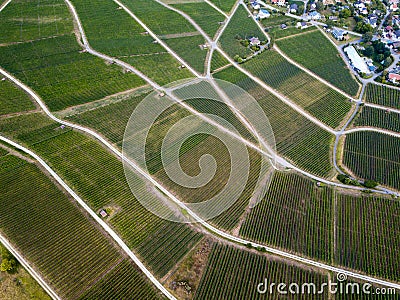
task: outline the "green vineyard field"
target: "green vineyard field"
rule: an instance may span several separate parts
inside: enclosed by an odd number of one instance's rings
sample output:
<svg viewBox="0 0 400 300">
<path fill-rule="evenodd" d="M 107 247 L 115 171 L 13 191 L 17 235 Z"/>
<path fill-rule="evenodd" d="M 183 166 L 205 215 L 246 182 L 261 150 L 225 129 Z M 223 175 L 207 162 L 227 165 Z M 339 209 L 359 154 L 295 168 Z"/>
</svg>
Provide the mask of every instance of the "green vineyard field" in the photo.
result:
<svg viewBox="0 0 400 300">
<path fill-rule="evenodd" d="M 400 165 L 400 139 L 395 137 L 375 132 L 356 132 L 347 135 L 345 140 L 344 149 L 343 162 L 358 178 L 374 180 L 382 184 L 398 189 L 400 188 L 400 175 L 399 171 Z"/>
<path fill-rule="evenodd" d="M 338 51 L 324 35 L 319 30 L 308 32 L 309 33 L 287 38 L 276 42 L 280 49 L 293 60 L 302 65 L 316 74 L 350 95 L 356 96 L 360 86 L 353 76 L 351 74 L 345 63 L 340 56 Z M 315 52 L 315 46 L 318 45 L 319 50 Z"/>
</svg>

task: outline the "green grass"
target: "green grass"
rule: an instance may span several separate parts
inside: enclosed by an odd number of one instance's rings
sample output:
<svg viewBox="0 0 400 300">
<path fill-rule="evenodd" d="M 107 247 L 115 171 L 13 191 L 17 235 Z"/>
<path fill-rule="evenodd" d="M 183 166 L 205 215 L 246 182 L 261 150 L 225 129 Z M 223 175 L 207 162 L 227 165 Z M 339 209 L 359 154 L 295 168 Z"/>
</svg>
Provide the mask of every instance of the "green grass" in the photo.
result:
<svg viewBox="0 0 400 300">
<path fill-rule="evenodd" d="M 344 150 L 343 163 L 357 176 L 361 178 L 374 180 L 382 184 L 398 189 L 400 188 L 400 175 L 399 171 L 400 165 L 400 139 L 395 137 L 375 132 L 355 132 L 346 135 Z"/>
<path fill-rule="evenodd" d="M 364 101 L 384 106 L 400 109 L 400 90 L 385 86 L 381 86 L 373 83 L 368 83 L 364 95 Z"/>
<path fill-rule="evenodd" d="M 360 270 L 377 277 L 386 278 L 398 282 L 400 279 L 400 257 L 398 254 L 398 246 L 400 243 L 400 224 L 398 216 L 400 212 L 400 204 L 398 200 L 373 196 L 359 196 L 343 195 L 337 194 L 338 212 L 338 216 L 336 234 L 337 234 L 336 259 L 337 264 L 353 269 Z"/>
<path fill-rule="evenodd" d="M 141 258 L 148 268 L 154 271 L 155 275 L 161 277 L 180 260 L 189 241 L 195 241 L 199 239 L 199 234 L 193 231 L 187 232 L 186 243 L 178 244 L 182 237 L 178 233 L 186 228 L 185 224 L 166 221 L 157 217 L 143 207 L 134 197 L 126 180 L 122 164 L 114 155 L 87 136 L 67 128 L 61 129 L 59 124 L 53 122 L 40 114 L 30 114 L 30 115 L 14 117 L 0 121 L 3 134 L 29 146 L 36 153 L 45 159 L 50 166 L 79 194 L 95 212 L 106 206 L 117 207 L 116 215 L 111 218 L 110 223 L 131 249 L 139 250 L 149 241 L 148 250 L 142 253 Z M 151 238 L 161 227 L 170 228 L 171 238 L 164 240 Z M 138 188 L 148 191 L 149 187 L 139 176 L 135 178 Z M 163 260 L 163 254 L 158 251 L 169 251 L 169 260 Z M 148 197 L 155 197 L 153 192 L 149 190 Z M 163 266 L 160 269 L 160 259 Z"/>
<path fill-rule="evenodd" d="M 234 5 L 236 2 L 236 0 L 210 0 L 210 1 L 223 11 L 227 13 L 229 13 L 232 9 Z"/>
<path fill-rule="evenodd" d="M 337 50 L 325 36 L 318 30 L 301 35 L 287 38 L 276 42 L 276 43 L 283 52 L 295 61 L 350 95 L 356 96 L 360 86 L 350 72 Z M 320 50 L 315 52 L 315 45 L 319 45 Z"/>
<path fill-rule="evenodd" d="M 240 234 L 246 238 L 303 255 L 327 262 L 331 261 L 332 255 L 331 243 L 333 239 L 332 234 L 332 216 L 333 190 L 325 187 L 318 188 L 314 182 L 295 173 L 284 173 L 276 172 L 270 187 L 264 199 L 254 208 L 253 208 L 240 229 Z"/>
<path fill-rule="evenodd" d="M 121 68 L 115 65 L 107 66 L 104 61 L 87 53 L 79 53 L 80 49 L 73 35 L 60 37 L 4 47 L 0 47 L 0 65 L 32 88 L 40 95 L 51 110 L 62 110 L 69 106 L 80 104 L 103 98 L 108 95 L 133 88 L 144 84 L 143 80 L 132 74 L 124 74 Z"/>
<path fill-rule="evenodd" d="M 296 266 L 280 259 L 275 259 L 271 257 L 235 248 L 233 246 L 214 244 L 208 259 L 208 263 L 196 292 L 194 299 L 267 299 L 269 294 L 268 287 L 271 282 L 286 284 L 286 290 L 290 283 L 295 282 L 300 286 L 304 283 L 312 282 L 318 287 L 324 282 L 328 280 L 327 276 L 315 272 L 309 269 L 303 269 L 297 265 Z M 260 294 L 257 290 L 258 283 L 263 283 L 267 279 L 267 294 Z M 324 289 L 325 294 L 321 296 L 321 294 L 308 295 L 307 299 L 328 298 L 327 289 Z M 275 287 L 272 297 L 279 298 L 280 296 Z"/>
<path fill-rule="evenodd" d="M 44 290 L 35 280 L 23 267 L 19 265 L 16 271 L 11 273 L 7 272 L 0 272 L 0 298 L 3 300 L 13 300 L 17 299 L 22 300 L 29 300 L 33 299 L 42 300 L 48 300 L 52 299 L 48 295 Z M 3 251 L 7 251 L 5 247 L 0 243 L 0 253 Z M 1 263 L 1 257 L 0 260 Z"/>
<path fill-rule="evenodd" d="M 58 0 L 43 0 L 39 1 L 31 0 L 15 0 L 8 4 L 8 5 L 1 13 L 2 17 L 0 20 L 0 28 L 2 28 L 2 32 L 0 36 L 0 44 L 6 43 L 21 42 L 66 34 L 71 34 L 73 31 L 72 18 L 68 11 L 64 1 Z"/>
<path fill-rule="evenodd" d="M 221 25 L 218 23 L 224 21 L 225 16 L 220 13 L 212 7 L 204 2 L 197 2 L 195 3 L 185 3 L 173 5 L 176 8 L 189 15 L 207 34 L 212 39 Z"/>
<path fill-rule="evenodd" d="M 375 127 L 385 129 L 396 132 L 400 132 L 400 114 L 380 109 L 378 109 L 371 107 L 363 106 L 360 114 L 355 118 L 354 122 L 354 126 L 360 126 Z"/>
<path fill-rule="evenodd" d="M 196 35 L 194 36 L 189 36 L 174 38 L 164 39 L 168 46 L 173 50 L 185 61 L 193 68 L 200 73 L 205 73 L 205 59 L 208 51 L 200 49 L 200 45 L 204 45 L 205 41 L 204 37 L 200 35 Z"/>
<path fill-rule="evenodd" d="M 265 51 L 256 57 L 243 64 L 243 67 L 265 82 L 266 84 L 280 92 L 295 103 L 332 128 L 338 127 L 351 109 L 352 105 L 346 97 L 340 94 L 285 60 L 284 58 L 272 49 L 271 51 Z"/>
<path fill-rule="evenodd" d="M 271 14 L 271 16 L 261 21 L 262 25 L 268 27 L 276 26 L 289 23 L 289 24 L 293 23 L 293 21 L 294 19 L 288 16 L 283 15 L 279 13 L 275 13 L 277 14 Z M 297 22 L 296 20 L 295 23 Z"/>
<path fill-rule="evenodd" d="M 215 74 L 214 77 L 234 83 L 242 88 L 255 98 L 262 108 L 268 118 L 274 133 L 278 152 L 299 167 L 322 177 L 328 177 L 332 176 L 331 147 L 335 137 L 319 127 L 294 110 L 270 93 L 258 85 L 234 67 L 229 67 Z"/>
<path fill-rule="evenodd" d="M 211 62 L 211 72 L 213 72 L 217 69 L 225 66 L 229 64 L 230 64 L 228 60 L 217 51 L 214 51 L 213 54 Z"/>
<path fill-rule="evenodd" d="M 243 39 L 248 39 L 252 37 L 257 37 L 261 40 L 267 40 L 264 34 L 259 28 L 253 19 L 248 17 L 248 13 L 244 7 L 240 6 L 236 11 L 234 15 L 231 19 L 225 30 L 222 35 L 219 41 L 221 44 L 222 48 L 227 54 L 233 58 L 236 54 L 242 57 L 245 57 L 251 54 L 251 50 L 241 45 L 238 38 Z"/>
<path fill-rule="evenodd" d="M 29 97 L 25 93 L 10 82 L 6 80 L 7 81 L 0 81 L 0 115 L 8 114 L 12 113 L 23 112 L 35 109 L 35 106 Z"/>
<path fill-rule="evenodd" d="M 175 12 L 170 10 L 169 9 L 154 1 L 138 0 L 132 1 L 126 0 L 120 1 L 125 5 L 143 22 L 154 32 L 158 35 L 173 34 L 179 33 L 192 32 L 196 31 L 194 27 L 182 16 Z"/>
<path fill-rule="evenodd" d="M 17 159 L 16 163 L 5 168 L 1 168 L 0 174 L 2 190 L 5 191 L 1 195 L 2 209 L 8 213 L 0 216 L 1 230 L 10 241 L 15 244 L 28 260 L 37 267 L 60 296 L 69 299 L 74 298 L 87 289 L 99 278 L 107 273 L 122 257 L 119 251 L 94 224 L 95 223 L 77 208 L 63 192 L 58 189 L 35 165 Z M 0 159 L 2 162 L 10 157 L 6 156 Z M 147 285 L 142 276 L 142 285 Z M 18 223 L 14 220 L 26 220 Z M 140 292 L 140 286 L 137 290 L 132 292 Z"/>
</svg>

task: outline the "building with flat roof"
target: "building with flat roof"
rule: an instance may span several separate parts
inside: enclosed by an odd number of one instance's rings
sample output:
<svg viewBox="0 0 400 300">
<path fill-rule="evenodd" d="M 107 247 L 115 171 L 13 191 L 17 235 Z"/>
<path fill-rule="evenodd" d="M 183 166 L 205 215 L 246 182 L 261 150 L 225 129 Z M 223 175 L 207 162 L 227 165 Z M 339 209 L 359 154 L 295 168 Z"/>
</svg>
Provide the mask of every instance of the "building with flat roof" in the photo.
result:
<svg viewBox="0 0 400 300">
<path fill-rule="evenodd" d="M 371 72 L 368 67 L 366 63 L 362 57 L 357 53 L 356 49 L 352 46 L 347 46 L 349 47 L 344 48 L 344 51 L 347 55 L 349 59 L 352 66 L 357 72 L 367 74 L 367 75 L 371 74 Z"/>
</svg>

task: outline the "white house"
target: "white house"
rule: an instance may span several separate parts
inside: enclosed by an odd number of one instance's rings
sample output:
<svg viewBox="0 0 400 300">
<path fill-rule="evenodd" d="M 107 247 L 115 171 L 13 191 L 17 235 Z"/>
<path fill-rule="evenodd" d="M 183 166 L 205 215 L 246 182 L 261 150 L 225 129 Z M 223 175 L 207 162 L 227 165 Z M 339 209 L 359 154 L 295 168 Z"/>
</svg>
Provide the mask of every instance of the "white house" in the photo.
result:
<svg viewBox="0 0 400 300">
<path fill-rule="evenodd" d="M 261 42 L 260 41 L 258 37 L 253 37 L 249 39 L 250 45 L 253 46 L 259 46 Z"/>
<path fill-rule="evenodd" d="M 348 32 L 337 28 L 334 28 L 332 31 L 332 36 L 333 34 L 334 38 L 340 41 L 344 39 L 344 37 L 347 33 Z"/>
<path fill-rule="evenodd" d="M 356 71 L 362 73 L 369 75 L 371 73 L 366 63 L 357 52 L 355 48 L 353 46 L 349 46 L 343 49 L 345 53 L 346 53 L 349 59 L 351 64 Z"/>
<path fill-rule="evenodd" d="M 263 8 L 262 7 L 257 15 L 257 18 L 260 19 L 264 19 L 270 17 L 270 13 L 268 12 L 269 11 Z"/>
<path fill-rule="evenodd" d="M 251 5 L 254 10 L 256 10 L 260 9 L 260 6 L 257 1 L 253 1 L 252 0 Z"/>
<path fill-rule="evenodd" d="M 313 11 L 308 14 L 310 15 L 308 15 L 311 20 L 320 20 L 322 18 L 321 14 L 316 11 Z"/>
<path fill-rule="evenodd" d="M 296 27 L 297 28 L 304 29 L 308 27 L 306 22 L 297 22 Z"/>
</svg>

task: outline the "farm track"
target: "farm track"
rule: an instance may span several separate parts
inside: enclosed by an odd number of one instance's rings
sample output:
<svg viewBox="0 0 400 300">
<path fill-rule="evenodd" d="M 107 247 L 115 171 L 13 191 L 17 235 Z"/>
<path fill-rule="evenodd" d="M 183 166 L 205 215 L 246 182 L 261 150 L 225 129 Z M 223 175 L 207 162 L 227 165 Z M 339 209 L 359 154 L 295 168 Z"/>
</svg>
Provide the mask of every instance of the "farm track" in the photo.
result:
<svg viewBox="0 0 400 300">
<path fill-rule="evenodd" d="M 5 2 L 0 5 L 0 12 L 12 1 L 10 0 L 6 0 Z"/>
<path fill-rule="evenodd" d="M 62 300 L 45 281 L 39 273 L 37 273 L 29 263 L 17 250 L 7 239 L 7 238 L 0 234 L 0 243 L 4 245 L 9 251 L 27 271 L 38 283 L 46 292 L 52 299 L 57 300 Z"/>
<path fill-rule="evenodd" d="M 303 258 L 296 255 L 247 240 L 233 236 L 222 231 L 216 228 L 204 221 L 190 210 L 182 203 L 178 201 L 177 204 L 184 209 L 186 209 L 188 214 L 196 221 L 204 227 L 218 236 L 230 241 L 243 245 L 250 245 L 255 248 L 261 247 L 265 248 L 267 252 L 313 266 L 329 271 L 346 274 L 348 276 L 376 284 L 398 289 L 400 290 L 400 284 L 371 277 L 340 268 L 332 266 L 309 259 Z M 9 144 L 16 148 L 25 152 L 34 158 L 56 179 L 58 183 L 64 187 L 67 191 L 95 220 L 97 222 L 108 232 L 130 257 L 134 260 L 143 271 L 142 267 L 146 270 L 145 274 L 153 283 L 157 282 L 156 286 L 170 299 L 175 299 L 155 278 L 134 255 L 114 231 L 89 208 L 86 204 L 39 156 L 22 146 L 0 135 L 0 140 Z M 158 188 L 173 200 L 173 197 L 168 190 L 157 184 Z M 146 173 L 142 171 L 144 176 L 154 184 L 154 179 Z M 133 162 L 127 162 L 134 168 L 140 170 Z"/>
<path fill-rule="evenodd" d="M 159 90 L 162 88 L 146 76 L 128 64 L 93 50 L 90 46 L 82 26 L 78 15 L 73 5 L 69 0 L 65 0 L 69 7 L 79 28 L 85 48 L 92 54 L 109 61 L 111 60 L 124 67 L 127 68 L 147 82 L 155 89 Z M 216 42 L 212 42 L 211 52 L 216 49 L 232 64 L 244 73 L 255 80 L 258 80 L 261 85 L 285 102 L 300 113 L 309 118 L 313 118 L 320 126 L 333 134 L 338 135 L 341 133 L 336 131 L 335 131 L 320 121 L 310 116 L 300 108 L 294 105 L 291 101 L 286 99 L 255 76 L 241 68 L 224 52 L 216 44 Z M 251 143 L 242 137 L 236 135 L 228 130 L 224 127 L 214 122 L 191 107 L 173 96 L 171 92 L 167 91 L 168 95 L 179 104 L 201 118 L 205 121 L 217 127 L 222 131 L 232 135 L 240 141 L 264 155 L 270 156 L 270 153 L 267 153 L 261 150 L 258 146 Z M 281 165 L 288 167 L 297 171 L 312 179 L 328 184 L 341 187 L 361 190 L 365 190 L 365 188 L 357 187 L 350 187 L 346 185 L 330 181 L 307 172 L 293 165 L 275 153 L 272 153 Z M 217 41 L 222 34 L 235 12 L 241 4 L 237 2 L 231 14 L 226 21 L 226 23 L 219 34 L 216 40 Z M 191 19 L 191 24 L 204 35 L 204 37 L 209 39 L 202 29 Z M 385 190 L 374 190 L 375 192 L 382 193 L 393 193 L 392 191 L 384 189 Z M 128 8 L 125 8 L 131 16 L 137 19 Z M 208 76 L 204 77 L 212 83 L 213 79 Z M 143 24 L 145 29 L 150 30 L 147 26 Z M 156 35 L 150 31 L 148 31 L 150 35 Z M 202 76 L 198 76 L 198 79 L 204 79 Z M 189 82 L 182 85 L 190 84 L 190 82 Z M 192 81 L 196 83 L 196 79 Z M 42 103 L 44 107 L 46 106 Z"/>
<path fill-rule="evenodd" d="M 232 236 L 221 231 L 208 224 L 188 209 L 188 213 L 197 221 L 206 228 L 218 235 L 234 242 L 242 244 L 250 243 L 255 247 L 261 246 L 266 248 L 269 252 L 289 258 L 298 261 L 332 271 L 345 273 L 350 276 L 375 283 L 400 289 L 400 285 L 386 281 L 381 280 L 370 277 L 331 266 L 319 263 L 319 262 L 302 258 L 283 251 L 281 251 Z M 105 145 L 116 154 L 122 158 L 122 154 L 115 149 L 104 139 L 95 132 L 91 130 L 81 126 L 62 121 L 53 116 L 38 96 L 26 86 L 10 75 L 2 70 L 0 72 L 21 87 L 34 98 L 49 117 L 58 122 L 85 132 L 93 136 Z M 146 77 L 146 76 L 127 64 L 100 53 L 94 50 L 89 47 L 86 38 L 83 33 L 82 38 L 85 43 L 86 49 L 92 54 L 109 61 L 114 61 L 143 78 L 155 88 L 159 88 L 160 87 Z M 148 180 L 158 187 L 169 196 L 173 201 L 177 203 L 183 208 L 187 209 L 186 206 L 173 196 L 150 176 L 146 173 L 137 167 L 132 166 Z M 71 3 L 66 0 L 66 1 L 72 9 L 73 14 L 81 29 L 80 21 Z M 213 48 L 217 49 L 226 58 L 230 58 L 213 42 Z M 330 182 L 322 179 L 320 181 L 334 185 L 349 188 L 348 186 Z M 21 149 L 21 146 L 1 137 L 1 139 Z M 170 53 L 181 62 L 180 57 L 175 53 Z M 145 272 L 146 276 L 155 280 L 156 280 L 152 275 Z M 308 174 L 312 178 L 318 180 L 321 178 Z M 231 15 L 233 15 L 239 4 L 237 4 Z M 67 185 L 69 193 L 74 193 Z M 53 176 L 59 177 L 54 171 Z M 161 287 L 152 280 L 162 291 Z M 113 2 L 120 4 L 118 0 Z M 139 24 L 146 26 L 140 21 Z M 30 152 L 29 150 L 22 147 L 26 151 Z M 175 299 L 172 295 L 170 299 Z M 90 213 L 94 213 L 89 209 Z M 198 75 L 196 72 L 193 73 Z"/>
<path fill-rule="evenodd" d="M 62 179 L 56 172 L 52 170 L 50 166 L 40 157 L 36 154 L 23 146 L 18 144 L 7 138 L 0 135 L 0 140 L 24 152 L 35 159 L 60 185 L 77 201 L 79 205 L 83 207 L 88 214 L 101 226 L 122 249 L 136 264 L 151 282 L 169 299 L 175 300 L 176 299 L 153 275 L 144 265 L 139 259 L 129 248 L 117 234 L 91 209 L 89 207 Z M 57 118 L 52 118 L 55 120 Z"/>
</svg>

